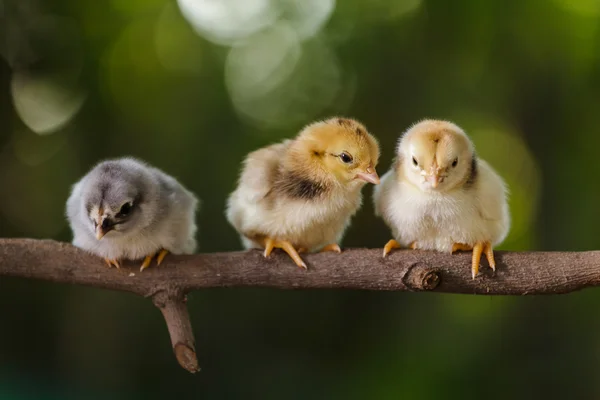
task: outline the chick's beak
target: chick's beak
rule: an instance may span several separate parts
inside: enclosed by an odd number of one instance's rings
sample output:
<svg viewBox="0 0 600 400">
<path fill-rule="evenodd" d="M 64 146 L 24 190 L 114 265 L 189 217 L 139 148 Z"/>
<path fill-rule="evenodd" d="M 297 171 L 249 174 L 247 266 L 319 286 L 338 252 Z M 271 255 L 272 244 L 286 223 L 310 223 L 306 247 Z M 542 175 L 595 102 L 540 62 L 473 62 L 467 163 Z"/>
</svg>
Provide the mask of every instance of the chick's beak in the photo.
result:
<svg viewBox="0 0 600 400">
<path fill-rule="evenodd" d="M 113 225 L 109 219 L 107 218 L 103 218 L 100 223 L 95 223 L 96 236 L 97 240 L 99 240 L 103 238 L 109 231 L 113 230 Z"/>
<path fill-rule="evenodd" d="M 380 179 L 377 173 L 374 168 L 370 167 L 363 172 L 358 172 L 356 176 L 356 178 L 363 180 L 369 183 L 375 184 L 379 184 L 380 183 Z"/>
<path fill-rule="evenodd" d="M 96 230 L 96 236 L 97 240 L 103 239 L 101 238 L 107 233 L 103 231 L 101 227 L 97 227 Z"/>
<path fill-rule="evenodd" d="M 437 188 L 441 180 L 440 176 L 437 174 L 427 175 L 426 179 L 431 185 L 433 189 Z"/>
</svg>

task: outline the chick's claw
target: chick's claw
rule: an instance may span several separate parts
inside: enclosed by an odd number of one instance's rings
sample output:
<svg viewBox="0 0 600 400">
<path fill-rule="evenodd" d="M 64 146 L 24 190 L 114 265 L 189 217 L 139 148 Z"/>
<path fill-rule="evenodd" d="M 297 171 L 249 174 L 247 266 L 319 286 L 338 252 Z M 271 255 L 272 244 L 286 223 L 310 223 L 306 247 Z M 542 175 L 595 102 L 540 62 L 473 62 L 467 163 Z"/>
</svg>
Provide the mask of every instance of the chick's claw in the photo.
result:
<svg viewBox="0 0 600 400">
<path fill-rule="evenodd" d="M 268 238 L 266 239 L 265 240 L 265 247 L 264 254 L 263 254 L 265 258 L 268 258 L 274 248 L 275 241 L 273 239 L 269 238 Z"/>
<path fill-rule="evenodd" d="M 496 271 L 496 266 L 493 251 L 492 244 L 489 242 L 484 242 L 484 248 L 483 250 L 485 254 L 488 261 L 489 265 L 494 272 Z"/>
<path fill-rule="evenodd" d="M 385 257 L 390 253 L 392 249 L 397 249 L 401 247 L 401 246 L 396 240 L 392 239 L 386 243 L 386 244 L 383 249 L 383 257 Z"/>
<path fill-rule="evenodd" d="M 143 262 L 140 268 L 140 272 L 141 272 L 150 266 L 152 260 L 155 254 L 152 254 L 145 257 Z"/>
<path fill-rule="evenodd" d="M 157 265 L 160 265 L 164 259 L 167 254 L 168 254 L 168 250 L 162 249 L 159 253 L 157 257 Z"/>
<path fill-rule="evenodd" d="M 331 244 L 330 244 L 324 247 L 320 252 L 326 252 L 330 251 L 334 252 L 341 253 L 342 251 L 339 245 L 335 243 Z"/>
<path fill-rule="evenodd" d="M 111 259 L 105 258 L 104 260 L 109 268 L 113 268 L 111 267 L 114 266 L 118 269 L 120 269 L 120 262 L 116 259 Z"/>
<path fill-rule="evenodd" d="M 474 246 L 462 243 L 454 243 L 452 247 L 451 253 L 454 253 L 458 251 L 473 251 L 472 256 L 472 279 L 475 279 L 476 275 L 478 274 L 481 255 L 485 247 L 483 243 L 478 243 Z"/>
<path fill-rule="evenodd" d="M 484 243 L 482 242 L 478 242 L 473 246 L 472 263 L 472 279 L 475 279 L 479 271 L 479 266 L 481 258 L 481 255 L 483 251 L 484 247 Z"/>
<path fill-rule="evenodd" d="M 152 260 L 156 255 L 157 261 L 157 266 L 161 264 L 164 258 L 168 253 L 168 251 L 164 249 L 163 249 L 157 253 L 152 254 L 145 257 L 143 262 L 140 268 L 140 272 L 141 272 L 150 266 Z"/>
<path fill-rule="evenodd" d="M 302 268 L 307 269 L 307 267 L 292 244 L 288 241 L 278 240 L 271 238 L 267 238 L 265 241 L 265 245 L 264 258 L 269 257 L 269 256 L 274 248 L 279 248 L 286 252 L 295 263 L 298 267 Z"/>
<path fill-rule="evenodd" d="M 472 277 L 474 280 L 479 271 L 479 267 L 481 259 L 481 255 L 485 254 L 489 264 L 494 272 L 496 267 L 495 263 L 492 246 L 490 242 L 478 242 L 473 246 L 462 243 L 454 243 L 452 249 L 452 253 L 459 251 L 473 251 L 472 256 Z"/>
</svg>

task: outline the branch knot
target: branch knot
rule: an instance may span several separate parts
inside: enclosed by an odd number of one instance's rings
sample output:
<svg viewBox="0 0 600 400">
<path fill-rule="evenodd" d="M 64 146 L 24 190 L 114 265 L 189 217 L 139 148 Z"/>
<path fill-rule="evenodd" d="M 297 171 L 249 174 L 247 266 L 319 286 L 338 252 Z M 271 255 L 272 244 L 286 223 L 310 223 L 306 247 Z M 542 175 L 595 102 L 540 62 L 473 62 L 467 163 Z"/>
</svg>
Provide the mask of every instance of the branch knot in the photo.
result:
<svg viewBox="0 0 600 400">
<path fill-rule="evenodd" d="M 428 267 L 422 263 L 418 262 L 411 265 L 401 280 L 409 289 L 417 291 L 426 291 L 433 290 L 438 286 L 441 281 L 441 277 L 439 272 Z"/>
</svg>

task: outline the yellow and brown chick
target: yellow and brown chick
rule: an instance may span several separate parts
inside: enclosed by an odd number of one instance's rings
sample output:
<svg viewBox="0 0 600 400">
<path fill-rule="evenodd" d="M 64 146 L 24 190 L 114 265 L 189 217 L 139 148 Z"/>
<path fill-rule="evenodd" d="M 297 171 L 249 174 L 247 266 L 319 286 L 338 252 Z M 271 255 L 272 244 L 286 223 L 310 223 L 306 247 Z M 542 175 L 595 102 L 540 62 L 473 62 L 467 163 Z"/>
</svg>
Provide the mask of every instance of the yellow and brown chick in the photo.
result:
<svg viewBox="0 0 600 400">
<path fill-rule="evenodd" d="M 379 178 L 375 169 L 379 156 L 379 147 L 376 140 L 363 125 L 354 120 L 345 118 L 333 118 L 306 126 L 296 138 L 262 148 L 249 154 L 244 162 L 238 186 L 228 199 L 226 215 L 228 220 L 240 234 L 244 248 L 265 248 L 264 256 L 268 257 L 273 248 L 282 248 L 299 267 L 307 268 L 298 253 L 302 251 L 341 251 L 339 244 L 351 218 L 362 205 L 361 188 L 367 183 L 379 184 Z"/>
</svg>

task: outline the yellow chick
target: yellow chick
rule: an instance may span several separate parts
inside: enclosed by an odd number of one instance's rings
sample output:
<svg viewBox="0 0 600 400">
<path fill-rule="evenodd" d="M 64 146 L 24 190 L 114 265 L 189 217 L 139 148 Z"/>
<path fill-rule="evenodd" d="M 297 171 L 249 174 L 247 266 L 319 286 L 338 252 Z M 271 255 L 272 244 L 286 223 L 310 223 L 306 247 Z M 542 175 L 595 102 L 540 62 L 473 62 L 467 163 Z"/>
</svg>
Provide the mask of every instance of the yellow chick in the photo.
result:
<svg viewBox="0 0 600 400">
<path fill-rule="evenodd" d="M 477 157 L 473 144 L 462 129 L 451 122 L 434 120 L 424 120 L 410 127 L 401 138 L 397 148 L 397 157 L 391 169 L 382 178 L 382 183 L 374 191 L 375 213 L 382 217 L 391 230 L 394 238 L 385 245 L 383 253 L 384 258 L 393 248 L 406 247 L 444 252 L 473 251 L 472 262 L 473 280 L 478 273 L 482 251 L 486 256 L 490 266 L 495 271 L 493 247 L 503 241 L 509 230 L 510 223 L 506 185 L 500 176 L 484 161 Z"/>
<path fill-rule="evenodd" d="M 226 215 L 228 220 L 240 234 L 244 248 L 264 248 L 264 256 L 268 257 L 275 247 L 285 251 L 299 267 L 307 268 L 298 253 L 304 251 L 341 251 L 339 243 L 352 217 L 362 204 L 361 188 L 368 182 L 378 185 L 379 179 L 375 169 L 379 156 L 379 147 L 375 138 L 357 121 L 345 118 L 332 118 L 325 121 L 313 123 L 304 128 L 296 138 L 262 148 L 249 154 L 244 162 L 238 186 L 228 199 Z"/>
</svg>

